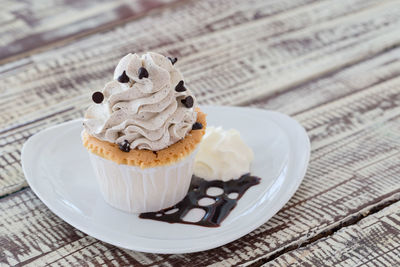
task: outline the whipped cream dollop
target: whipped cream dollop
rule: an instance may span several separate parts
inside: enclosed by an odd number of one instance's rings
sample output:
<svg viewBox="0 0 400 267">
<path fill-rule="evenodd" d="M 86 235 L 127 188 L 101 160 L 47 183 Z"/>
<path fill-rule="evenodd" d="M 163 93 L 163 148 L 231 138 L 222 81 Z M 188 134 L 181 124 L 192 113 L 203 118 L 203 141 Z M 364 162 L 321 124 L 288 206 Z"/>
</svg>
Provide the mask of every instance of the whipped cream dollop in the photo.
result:
<svg viewBox="0 0 400 267">
<path fill-rule="evenodd" d="M 196 103 L 193 94 L 185 87 L 182 75 L 174 66 L 175 61 L 156 53 L 149 52 L 141 56 L 134 54 L 129 54 L 121 59 L 114 72 L 114 80 L 106 84 L 102 92 L 104 99 L 99 104 L 93 103 L 85 113 L 84 127 L 88 134 L 105 141 L 118 144 L 128 143 L 130 149 L 145 149 L 157 151 L 165 148 L 184 138 L 189 132 L 196 121 L 197 115 L 195 109 Z"/>
<path fill-rule="evenodd" d="M 226 181 L 239 178 L 243 175 L 250 172 L 250 166 L 254 156 L 252 149 L 245 144 L 237 130 L 231 129 L 226 131 L 219 127 L 207 127 L 206 132 L 200 145 L 198 154 L 196 156 L 195 161 L 194 174 L 199 177 L 209 180 L 221 180 Z"/>
</svg>

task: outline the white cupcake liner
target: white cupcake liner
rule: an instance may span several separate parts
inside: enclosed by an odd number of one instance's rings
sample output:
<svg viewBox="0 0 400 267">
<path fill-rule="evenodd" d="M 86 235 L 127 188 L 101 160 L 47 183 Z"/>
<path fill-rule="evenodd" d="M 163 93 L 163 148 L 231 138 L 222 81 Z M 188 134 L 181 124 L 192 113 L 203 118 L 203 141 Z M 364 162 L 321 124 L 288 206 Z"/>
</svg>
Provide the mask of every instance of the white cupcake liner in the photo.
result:
<svg viewBox="0 0 400 267">
<path fill-rule="evenodd" d="M 122 164 L 118 164 L 113 161 L 108 160 L 89 152 L 91 162 L 94 168 L 95 173 L 101 191 L 105 201 L 115 208 L 128 212 L 133 213 L 152 212 L 173 206 L 184 198 L 188 191 L 193 173 L 195 155 L 198 149 L 178 162 L 170 165 L 160 166 L 142 169 L 139 167 Z"/>
</svg>

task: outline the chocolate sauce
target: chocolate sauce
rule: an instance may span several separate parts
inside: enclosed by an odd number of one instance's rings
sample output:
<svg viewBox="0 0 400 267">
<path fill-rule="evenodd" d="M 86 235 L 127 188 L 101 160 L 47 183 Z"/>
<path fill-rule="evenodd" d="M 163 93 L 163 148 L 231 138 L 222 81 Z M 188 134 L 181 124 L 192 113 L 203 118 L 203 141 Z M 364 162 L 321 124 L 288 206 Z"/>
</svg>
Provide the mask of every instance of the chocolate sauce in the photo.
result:
<svg viewBox="0 0 400 267">
<path fill-rule="evenodd" d="M 249 174 L 245 174 L 238 179 L 230 180 L 226 182 L 219 180 L 208 181 L 193 175 L 189 191 L 183 200 L 174 206 L 157 212 L 140 213 L 139 217 L 145 219 L 151 219 L 171 223 L 176 223 L 191 224 L 208 227 L 218 227 L 221 223 L 235 207 L 238 201 L 249 188 L 260 183 L 260 178 L 253 176 Z M 203 209 L 206 213 L 201 220 L 197 222 L 184 221 L 183 218 L 193 208 Z M 212 187 L 216 187 L 224 190 L 221 195 L 213 196 L 207 195 L 207 190 Z M 207 206 L 200 206 L 197 202 L 203 198 L 211 198 L 215 200 L 215 203 Z M 234 199 L 227 196 L 232 193 L 236 193 L 238 196 Z M 174 213 L 166 214 L 173 209 L 178 209 Z"/>
</svg>

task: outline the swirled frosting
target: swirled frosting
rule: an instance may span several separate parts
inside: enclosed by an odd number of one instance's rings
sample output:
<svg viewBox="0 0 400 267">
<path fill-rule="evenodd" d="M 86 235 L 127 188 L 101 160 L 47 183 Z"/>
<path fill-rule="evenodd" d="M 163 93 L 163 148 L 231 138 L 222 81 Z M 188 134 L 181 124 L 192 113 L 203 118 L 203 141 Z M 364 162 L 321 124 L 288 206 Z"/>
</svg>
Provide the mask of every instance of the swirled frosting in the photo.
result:
<svg viewBox="0 0 400 267">
<path fill-rule="evenodd" d="M 119 144 L 128 142 L 131 149 L 145 149 L 157 151 L 165 148 L 184 138 L 192 128 L 192 125 L 196 122 L 197 114 L 194 109 L 196 103 L 191 107 L 186 107 L 182 101 L 189 96 L 194 97 L 188 88 L 184 91 L 175 89 L 179 82 L 184 80 L 181 73 L 177 70 L 168 58 L 158 54 L 149 52 L 140 57 L 136 54 L 129 54 L 121 59 L 114 72 L 114 80 L 106 84 L 103 90 L 104 99 L 101 104 L 92 104 L 85 113 L 84 126 L 87 133 L 101 140 Z M 141 66 L 148 71 L 148 77 L 138 77 L 138 73 Z M 125 79 L 121 79 L 122 74 Z"/>
<path fill-rule="evenodd" d="M 194 175 L 209 180 L 218 180 L 229 181 L 227 180 L 238 178 L 244 174 L 249 173 L 252 160 L 254 159 L 254 155 L 252 149 L 246 145 L 237 130 L 233 129 L 226 131 L 219 127 L 207 127 L 205 135 L 200 145 L 199 151 L 195 159 Z"/>
</svg>

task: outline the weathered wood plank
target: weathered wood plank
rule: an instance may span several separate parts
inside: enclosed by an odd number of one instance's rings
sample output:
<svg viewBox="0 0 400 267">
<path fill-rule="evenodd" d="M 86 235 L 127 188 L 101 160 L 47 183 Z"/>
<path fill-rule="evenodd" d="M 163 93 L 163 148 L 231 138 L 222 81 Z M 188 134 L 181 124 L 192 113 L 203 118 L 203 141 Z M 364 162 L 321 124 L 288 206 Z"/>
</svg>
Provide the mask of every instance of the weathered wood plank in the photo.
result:
<svg viewBox="0 0 400 267">
<path fill-rule="evenodd" d="M 82 36 L 91 32 L 97 28 L 102 28 L 120 23 L 150 10 L 179 0 L 126 1 L 118 0 L 112 2 L 103 0 L 97 1 L 80 1 L 76 0 L 70 1 L 47 1 L 44 3 L 30 0 L 22 1 L 1 0 L 0 3 L 0 42 L 0 61 L 21 54 L 25 54 L 31 50 L 41 48 L 46 45 L 73 37 Z"/>
<path fill-rule="evenodd" d="M 400 266 L 400 201 L 383 210 L 367 217 L 356 224 L 342 229 L 332 235 L 322 239 L 305 247 L 286 253 L 272 261 L 262 266 L 362 266 Z"/>
<path fill-rule="evenodd" d="M 36 241 L 34 249 L 27 241 L 11 241 L 13 254 L 7 251 L 4 261 L 13 261 L 62 262 L 66 261 L 73 262 L 83 259 L 95 263 L 103 260 L 104 254 L 110 259 L 117 261 L 121 258 L 135 263 L 139 261 L 142 265 L 170 264 L 178 266 L 190 264 L 207 265 L 211 264 L 234 265 L 269 257 L 289 247 L 298 246 L 321 233 L 327 232 L 355 216 L 366 213 L 378 205 L 393 200 L 400 200 L 400 186 L 398 180 L 400 153 L 400 78 L 396 77 L 382 82 L 348 96 L 299 114 L 295 117 L 306 127 L 312 139 L 312 151 L 310 165 L 304 181 L 295 195 L 283 209 L 268 222 L 246 236 L 225 246 L 209 251 L 185 255 L 161 255 L 145 254 L 121 250 L 107 246 L 100 242 L 96 242 L 74 229 L 76 240 L 72 241 L 62 233 L 70 233 L 70 227 L 61 222 L 38 201 L 28 189 L 18 193 L 18 197 L 6 197 L 0 200 L 0 214 L 4 214 L 0 221 L 4 221 L 6 230 L 4 236 L 8 239 L 11 233 L 21 240 L 27 240 L 27 236 Z M 60 247 L 45 248 L 51 243 L 46 235 L 55 236 L 61 240 L 66 239 L 65 243 L 59 240 Z M 21 203 L 16 209 L 11 208 L 13 201 Z M 53 224 L 61 228 L 56 233 L 52 232 Z M 37 203 L 31 208 L 27 203 Z M 25 218 L 32 218 L 28 225 Z M 29 198 L 26 202 L 17 199 Z"/>
<path fill-rule="evenodd" d="M 279 94 L 274 95 L 254 101 L 249 105 L 254 107 L 274 110 L 293 115 L 309 110 L 372 86 L 397 77 L 400 75 L 400 46 L 385 52 L 379 55 L 342 69 L 327 76 L 312 80 Z"/>
<path fill-rule="evenodd" d="M 313 58 L 319 56 L 325 62 L 331 59 L 334 65 L 343 63 L 337 59 L 343 51 L 352 52 L 356 57 L 367 56 L 357 42 L 375 44 L 381 49 L 394 43 L 396 39 L 384 43 L 377 39 L 385 35 L 391 35 L 395 26 L 400 20 L 397 16 L 393 17 L 397 10 L 393 2 L 355 0 L 349 1 L 344 5 L 333 5 L 328 1 L 307 4 L 306 0 L 282 1 L 274 8 L 267 10 L 274 2 L 255 1 L 250 4 L 243 5 L 227 4 L 222 10 L 214 7 L 213 1 L 191 2 L 172 9 L 165 10 L 161 15 L 140 19 L 114 31 L 88 38 L 77 43 L 3 66 L 0 76 L 0 125 L 3 129 L 0 134 L 4 151 L 0 156 L 16 158 L 9 163 L 7 159 L 2 159 L 3 170 L 0 174 L 0 193 L 5 194 L 22 187 L 25 183 L 18 166 L 18 152 L 24 140 L 32 133 L 53 123 L 80 116 L 82 110 L 88 105 L 90 97 L 90 89 L 100 88 L 111 76 L 112 69 L 120 56 L 128 51 L 146 50 L 156 48 L 162 52 L 183 56 L 179 63 L 201 104 L 236 104 L 246 99 L 257 97 L 257 92 L 270 93 L 279 91 L 284 88 L 273 84 L 277 82 L 288 82 L 286 73 L 295 72 L 293 68 L 316 70 Z M 150 30 L 143 26 L 151 20 L 165 28 Z M 298 75 L 296 79 L 307 79 L 307 75 L 299 71 Z M 125 42 L 114 42 L 127 36 L 135 36 Z M 336 38 L 324 40 L 327 31 Z M 260 84 L 263 79 L 268 79 L 269 87 Z M 211 10 L 210 17 L 205 16 L 203 10 Z M 314 50 L 308 48 L 308 44 L 313 42 Z M 309 43 L 298 42 L 307 38 Z M 233 56 L 236 52 L 240 60 Z M 329 13 L 323 13 L 329 7 Z M 283 12 L 290 7 L 294 9 Z M 291 45 L 285 45 L 290 40 Z"/>
</svg>

